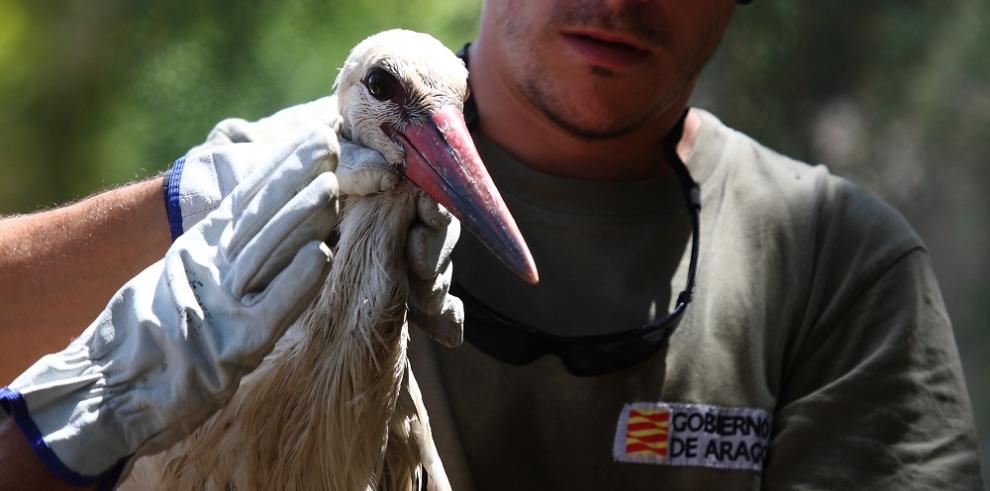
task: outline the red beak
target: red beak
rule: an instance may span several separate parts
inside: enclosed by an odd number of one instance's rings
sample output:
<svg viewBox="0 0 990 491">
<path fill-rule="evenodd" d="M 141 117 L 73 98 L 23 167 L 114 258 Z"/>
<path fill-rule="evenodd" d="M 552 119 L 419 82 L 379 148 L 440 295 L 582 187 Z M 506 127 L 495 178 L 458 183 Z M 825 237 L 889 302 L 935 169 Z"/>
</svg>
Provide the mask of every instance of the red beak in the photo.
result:
<svg viewBox="0 0 990 491">
<path fill-rule="evenodd" d="M 406 160 L 404 175 L 430 196 L 443 205 L 500 260 L 521 278 L 531 284 L 536 284 L 539 278 L 532 256 L 520 232 L 478 154 L 460 109 L 452 105 L 444 107 L 430 115 L 429 121 L 410 125 L 400 131 L 387 127 L 382 128 L 391 136 L 396 137 L 405 150 Z"/>
</svg>

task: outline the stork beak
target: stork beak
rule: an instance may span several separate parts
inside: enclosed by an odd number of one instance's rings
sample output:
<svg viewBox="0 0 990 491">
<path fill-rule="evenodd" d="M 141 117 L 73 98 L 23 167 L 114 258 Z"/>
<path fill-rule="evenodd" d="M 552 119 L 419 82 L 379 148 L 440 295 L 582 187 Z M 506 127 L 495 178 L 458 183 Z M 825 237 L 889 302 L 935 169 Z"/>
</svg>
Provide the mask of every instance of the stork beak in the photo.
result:
<svg viewBox="0 0 990 491">
<path fill-rule="evenodd" d="M 430 196 L 443 205 L 500 260 L 521 278 L 531 284 L 536 284 L 539 279 L 533 258 L 514 220 L 489 175 L 476 149 L 460 109 L 450 104 L 431 114 L 428 121 L 407 126 L 401 131 L 386 127 L 382 128 L 391 136 L 396 137 L 405 150 L 406 160 L 404 175 Z"/>
</svg>

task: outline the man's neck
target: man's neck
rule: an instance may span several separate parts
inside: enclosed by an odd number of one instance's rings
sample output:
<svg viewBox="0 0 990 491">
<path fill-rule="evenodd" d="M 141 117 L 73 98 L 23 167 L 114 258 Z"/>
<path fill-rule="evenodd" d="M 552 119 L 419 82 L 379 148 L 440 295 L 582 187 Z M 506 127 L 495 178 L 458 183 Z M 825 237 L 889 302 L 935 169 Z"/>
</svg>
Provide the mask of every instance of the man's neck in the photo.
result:
<svg viewBox="0 0 990 491">
<path fill-rule="evenodd" d="M 526 165 L 549 174 L 578 179 L 601 180 L 634 180 L 665 175 L 672 171 L 663 158 L 662 144 L 664 137 L 675 124 L 686 106 L 686 101 L 680 101 L 667 111 L 633 132 L 614 138 L 588 140 L 568 132 L 554 123 L 526 100 L 525 96 L 511 86 L 504 73 L 498 70 L 498 60 L 490 60 L 488 51 L 476 43 L 470 46 L 471 89 L 479 114 L 479 127 L 489 137 Z M 679 155 L 685 162 L 689 159 L 700 124 L 700 118 L 692 112 L 685 122 L 684 134 L 677 149 Z"/>
</svg>

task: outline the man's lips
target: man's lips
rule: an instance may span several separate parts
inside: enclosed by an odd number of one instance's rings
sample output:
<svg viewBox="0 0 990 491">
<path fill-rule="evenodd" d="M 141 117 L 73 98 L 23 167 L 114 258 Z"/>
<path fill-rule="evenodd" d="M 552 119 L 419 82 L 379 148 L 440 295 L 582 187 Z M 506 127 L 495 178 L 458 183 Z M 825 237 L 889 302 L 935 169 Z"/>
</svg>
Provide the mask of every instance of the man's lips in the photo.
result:
<svg viewBox="0 0 990 491">
<path fill-rule="evenodd" d="M 591 64 L 607 68 L 619 69 L 645 61 L 651 55 L 650 51 L 644 49 L 610 36 L 572 32 L 561 32 L 561 36 L 566 44 Z"/>
</svg>

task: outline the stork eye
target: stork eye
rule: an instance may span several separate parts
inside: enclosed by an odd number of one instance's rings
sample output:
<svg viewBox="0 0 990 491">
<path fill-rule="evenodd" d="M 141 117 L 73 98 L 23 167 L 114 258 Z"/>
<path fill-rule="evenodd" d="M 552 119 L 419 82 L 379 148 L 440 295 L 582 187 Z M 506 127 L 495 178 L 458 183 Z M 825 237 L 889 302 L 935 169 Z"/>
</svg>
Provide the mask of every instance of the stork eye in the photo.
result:
<svg viewBox="0 0 990 491">
<path fill-rule="evenodd" d="M 394 76 L 385 70 L 380 68 L 374 68 L 368 74 L 363 82 L 371 95 L 380 101 L 385 101 L 393 99 L 402 92 L 401 84 L 396 80 Z"/>
</svg>

